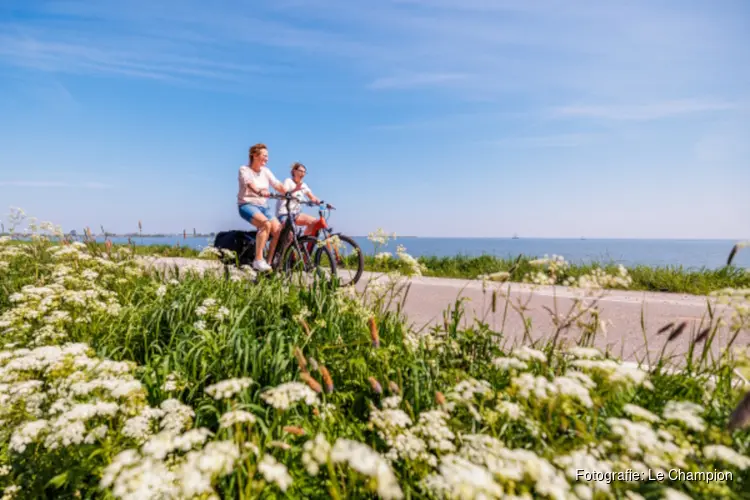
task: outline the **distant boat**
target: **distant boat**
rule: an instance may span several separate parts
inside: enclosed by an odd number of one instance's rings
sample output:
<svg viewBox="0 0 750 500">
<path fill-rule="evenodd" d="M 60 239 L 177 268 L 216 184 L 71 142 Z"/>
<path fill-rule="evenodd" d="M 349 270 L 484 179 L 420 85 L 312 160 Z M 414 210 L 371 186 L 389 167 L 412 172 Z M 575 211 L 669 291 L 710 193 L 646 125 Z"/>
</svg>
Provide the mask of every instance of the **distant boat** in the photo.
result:
<svg viewBox="0 0 750 500">
<path fill-rule="evenodd" d="M 515 232 L 514 235 L 513 234 L 512 239 L 519 239 L 519 237 Z"/>
</svg>

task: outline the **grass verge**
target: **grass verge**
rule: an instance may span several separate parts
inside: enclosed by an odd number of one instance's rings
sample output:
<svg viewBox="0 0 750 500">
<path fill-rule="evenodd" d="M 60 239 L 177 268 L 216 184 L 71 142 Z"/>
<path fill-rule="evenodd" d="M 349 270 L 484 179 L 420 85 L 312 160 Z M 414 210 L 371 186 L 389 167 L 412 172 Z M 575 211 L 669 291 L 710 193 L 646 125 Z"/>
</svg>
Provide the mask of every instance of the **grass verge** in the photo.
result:
<svg viewBox="0 0 750 500">
<path fill-rule="evenodd" d="M 748 292 L 740 290 L 726 296 L 736 312 L 729 324 L 715 323 L 692 339 L 690 361 L 682 372 L 669 372 L 664 360 L 656 360 L 648 371 L 625 365 L 609 354 L 591 347 L 599 326 L 596 311 L 585 305 L 574 320 L 577 342 L 568 346 L 559 341 L 563 324 L 540 344 L 501 348 L 504 335 L 483 322 L 461 327 L 462 310 L 458 301 L 442 326 L 416 333 L 392 305 L 404 300 L 409 285 L 394 275 L 391 285 L 363 295 L 317 283 L 305 287 L 271 277 L 260 282 L 185 274 L 174 277 L 146 273 L 127 250 L 81 245 L 57 245 L 39 237 L 23 245 L 0 241 L 0 327 L 4 344 L 0 353 L 0 484 L 7 498 L 205 498 L 211 495 L 230 498 L 453 498 L 457 496 L 496 498 L 742 498 L 750 488 L 750 399 L 731 381 L 738 362 L 729 350 L 714 358 L 709 347 L 720 327 L 737 333 L 748 329 Z M 534 269 L 537 281 L 556 278 L 560 262 L 549 262 Z M 576 281 L 577 286 L 602 281 L 604 276 L 593 273 Z M 678 327 L 668 333 L 670 340 L 690 333 Z M 628 283 L 619 270 L 610 279 Z"/>
</svg>

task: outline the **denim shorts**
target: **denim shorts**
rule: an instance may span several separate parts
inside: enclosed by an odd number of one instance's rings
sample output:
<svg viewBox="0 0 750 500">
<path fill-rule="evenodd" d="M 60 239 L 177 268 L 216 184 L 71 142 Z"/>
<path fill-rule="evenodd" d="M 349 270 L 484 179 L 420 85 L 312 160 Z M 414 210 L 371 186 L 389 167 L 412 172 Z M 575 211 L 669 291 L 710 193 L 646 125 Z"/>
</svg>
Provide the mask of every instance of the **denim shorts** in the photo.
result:
<svg viewBox="0 0 750 500">
<path fill-rule="evenodd" d="M 245 203 L 247 204 L 240 205 L 238 209 L 241 217 L 248 222 L 251 223 L 254 216 L 259 213 L 264 215 L 269 221 L 275 218 L 275 216 L 267 205 L 254 205 L 249 203 Z"/>
</svg>

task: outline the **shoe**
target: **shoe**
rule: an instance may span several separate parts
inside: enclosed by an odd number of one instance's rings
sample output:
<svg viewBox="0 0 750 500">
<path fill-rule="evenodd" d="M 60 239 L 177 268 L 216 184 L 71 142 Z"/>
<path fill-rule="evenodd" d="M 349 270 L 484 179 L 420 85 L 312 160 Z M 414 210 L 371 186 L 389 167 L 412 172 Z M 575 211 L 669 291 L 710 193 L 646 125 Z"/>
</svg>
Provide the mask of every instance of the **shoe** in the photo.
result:
<svg viewBox="0 0 750 500">
<path fill-rule="evenodd" d="M 259 260 L 254 261 L 252 266 L 256 271 L 267 272 L 272 270 L 271 266 L 263 259 Z"/>
</svg>

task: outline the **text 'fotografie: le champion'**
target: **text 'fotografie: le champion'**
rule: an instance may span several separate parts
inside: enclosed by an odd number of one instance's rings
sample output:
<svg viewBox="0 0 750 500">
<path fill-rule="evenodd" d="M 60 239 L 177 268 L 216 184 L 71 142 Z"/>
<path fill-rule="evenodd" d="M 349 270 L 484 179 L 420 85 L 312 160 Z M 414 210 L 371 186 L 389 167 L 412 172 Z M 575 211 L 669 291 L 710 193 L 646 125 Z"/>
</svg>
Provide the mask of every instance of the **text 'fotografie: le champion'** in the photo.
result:
<svg viewBox="0 0 750 500">
<path fill-rule="evenodd" d="M 731 471 L 683 471 L 679 469 L 670 469 L 669 471 L 657 470 L 638 471 L 638 470 L 629 469 L 622 471 L 589 471 L 582 469 L 576 469 L 576 479 L 589 482 L 596 481 L 610 483 L 617 481 L 629 482 L 636 481 L 664 481 L 666 478 L 672 481 L 707 482 L 721 481 L 733 481 L 733 475 Z"/>
</svg>

